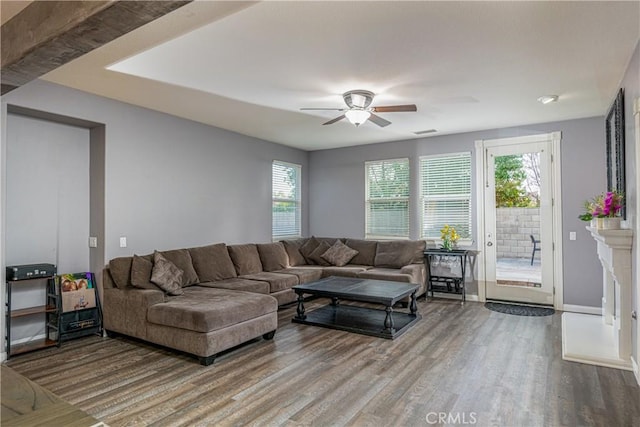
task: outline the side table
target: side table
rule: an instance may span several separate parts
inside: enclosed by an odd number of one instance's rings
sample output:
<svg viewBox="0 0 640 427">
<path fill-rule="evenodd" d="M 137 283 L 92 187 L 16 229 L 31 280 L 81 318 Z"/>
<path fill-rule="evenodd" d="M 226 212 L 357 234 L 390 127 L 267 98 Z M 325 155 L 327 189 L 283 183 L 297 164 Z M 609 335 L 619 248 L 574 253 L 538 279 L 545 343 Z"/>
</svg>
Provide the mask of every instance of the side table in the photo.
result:
<svg viewBox="0 0 640 427">
<path fill-rule="evenodd" d="M 466 303 L 466 293 L 465 280 L 467 259 L 470 252 L 469 250 L 428 249 L 423 252 L 427 275 L 427 295 L 431 291 L 431 297 L 434 298 L 434 291 L 444 293 L 457 294 L 462 296 L 462 304 Z M 460 264 L 459 277 L 455 271 L 452 276 L 436 274 L 433 270 L 433 263 L 449 260 L 453 260 L 452 265 L 457 258 Z"/>
</svg>

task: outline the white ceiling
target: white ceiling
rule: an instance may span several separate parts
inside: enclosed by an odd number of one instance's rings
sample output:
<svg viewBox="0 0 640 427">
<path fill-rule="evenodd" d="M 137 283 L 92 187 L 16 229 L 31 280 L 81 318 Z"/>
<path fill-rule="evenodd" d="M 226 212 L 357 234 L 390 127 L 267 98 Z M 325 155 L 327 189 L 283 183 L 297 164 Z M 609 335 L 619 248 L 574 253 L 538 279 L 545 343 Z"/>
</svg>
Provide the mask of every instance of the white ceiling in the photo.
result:
<svg viewBox="0 0 640 427">
<path fill-rule="evenodd" d="M 46 80 L 271 141 L 308 150 L 417 138 L 414 132 L 434 128 L 437 135 L 602 115 L 609 107 L 640 36 L 640 2 L 216 2 L 198 1 L 183 7 L 44 76 Z M 383 129 L 369 122 L 357 128 L 343 120 L 331 126 L 321 126 L 339 112 L 300 112 L 300 107 L 344 107 L 341 94 L 350 89 L 367 89 L 377 94 L 372 105 L 417 104 L 417 113 L 379 113 L 393 124 Z M 544 106 L 535 100 L 546 93 L 559 95 L 559 102 Z"/>
</svg>

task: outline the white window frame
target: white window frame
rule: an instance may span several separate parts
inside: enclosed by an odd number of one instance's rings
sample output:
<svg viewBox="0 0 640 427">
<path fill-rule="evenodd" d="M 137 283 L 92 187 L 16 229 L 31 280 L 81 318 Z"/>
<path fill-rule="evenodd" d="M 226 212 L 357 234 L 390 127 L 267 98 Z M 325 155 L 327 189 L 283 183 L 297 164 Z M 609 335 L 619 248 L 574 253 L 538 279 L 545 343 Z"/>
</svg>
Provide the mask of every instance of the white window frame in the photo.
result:
<svg viewBox="0 0 640 427">
<path fill-rule="evenodd" d="M 472 244 L 473 240 L 473 224 L 472 215 L 473 207 L 472 188 L 473 184 L 472 179 L 472 154 L 469 150 L 463 152 L 445 153 L 441 154 L 421 156 L 419 158 L 418 175 L 419 173 L 419 198 L 420 220 L 420 238 L 432 242 L 440 242 L 440 236 L 426 236 L 424 231 L 425 225 L 425 203 L 428 197 L 431 200 L 451 201 L 458 200 L 468 200 L 469 206 L 468 221 L 469 235 L 460 238 L 458 244 L 463 246 Z M 444 196 L 425 196 L 424 180 L 423 173 L 423 162 L 429 159 L 438 159 L 455 158 L 457 157 L 467 157 L 469 162 L 469 192 L 464 196 L 460 195 Z"/>
<path fill-rule="evenodd" d="M 388 163 L 402 162 L 406 162 L 408 168 L 407 181 L 409 188 L 411 187 L 411 178 L 410 169 L 411 167 L 409 158 L 398 158 L 394 159 L 385 159 L 365 162 L 365 239 L 378 240 L 408 240 L 410 234 L 411 200 L 411 192 L 405 197 L 379 198 L 371 199 L 369 191 L 370 190 L 369 169 L 372 165 L 376 165 Z M 372 199 L 378 202 L 401 201 L 407 203 L 407 228 L 406 233 L 401 235 L 381 234 L 371 233 L 369 227 L 369 211 Z"/>
<path fill-rule="evenodd" d="M 283 161 L 275 160 L 272 163 L 272 206 L 271 210 L 272 216 L 272 240 L 277 241 L 287 239 L 298 238 L 302 237 L 302 166 L 298 164 Z M 296 207 L 296 229 L 294 234 L 276 234 L 274 227 L 273 204 L 280 202 L 295 203 Z M 275 197 L 274 193 L 273 180 L 274 166 L 279 166 L 289 168 L 293 168 L 296 172 L 296 178 L 294 198 L 289 198 Z"/>
</svg>

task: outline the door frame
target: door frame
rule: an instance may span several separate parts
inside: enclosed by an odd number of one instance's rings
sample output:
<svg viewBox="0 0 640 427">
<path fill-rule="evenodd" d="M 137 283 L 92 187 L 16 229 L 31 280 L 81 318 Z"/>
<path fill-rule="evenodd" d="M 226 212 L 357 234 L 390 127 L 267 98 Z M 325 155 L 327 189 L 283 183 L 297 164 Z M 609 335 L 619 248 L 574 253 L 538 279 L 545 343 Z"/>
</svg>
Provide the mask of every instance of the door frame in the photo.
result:
<svg viewBox="0 0 640 427">
<path fill-rule="evenodd" d="M 486 148 L 499 146 L 539 142 L 548 142 L 551 146 L 551 161 L 552 213 L 553 271 L 554 289 L 553 304 L 555 309 L 562 310 L 563 306 L 563 292 L 562 235 L 561 164 L 561 131 L 550 133 L 516 137 L 482 140 L 475 140 L 476 169 L 475 173 L 476 183 L 476 211 L 478 251 L 478 299 L 482 302 L 486 302 L 486 270 L 485 265 L 486 259 L 483 249 L 486 245 L 484 187 L 487 162 L 486 153 Z"/>
<path fill-rule="evenodd" d="M 640 238 L 640 222 L 638 219 L 640 216 L 640 194 L 638 190 L 640 190 L 640 100 L 639 96 L 633 101 L 633 113 L 635 129 L 635 153 L 636 197 L 636 202 L 635 223 L 636 227 L 633 245 L 634 245 L 636 254 L 635 265 L 636 277 L 636 281 L 635 285 L 636 289 L 636 313 L 640 312 L 640 285 L 637 278 L 640 277 L 640 250 L 639 246 Z M 638 384 L 640 385 L 640 322 L 636 318 L 636 355 L 637 359 L 633 361 L 633 353 L 631 358 L 635 376 Z"/>
</svg>

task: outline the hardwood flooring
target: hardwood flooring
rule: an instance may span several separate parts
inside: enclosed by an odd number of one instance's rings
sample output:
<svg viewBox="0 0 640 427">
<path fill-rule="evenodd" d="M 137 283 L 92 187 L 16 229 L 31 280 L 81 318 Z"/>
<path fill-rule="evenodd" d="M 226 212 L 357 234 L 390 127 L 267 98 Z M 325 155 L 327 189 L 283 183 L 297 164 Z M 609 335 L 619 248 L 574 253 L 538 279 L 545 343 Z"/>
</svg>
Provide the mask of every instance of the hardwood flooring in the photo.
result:
<svg viewBox="0 0 640 427">
<path fill-rule="evenodd" d="M 219 356 L 213 365 L 203 368 L 194 358 L 125 338 L 91 337 L 65 343 L 60 349 L 53 348 L 12 358 L 7 365 L 108 425 L 207 426 L 279 425 L 290 426 L 413 426 L 436 425 L 525 426 L 640 426 L 640 390 L 632 372 L 561 361 L 561 314 L 545 317 L 520 317 L 488 311 L 482 304 L 469 302 L 463 307 L 455 300 L 418 301 L 423 319 L 395 341 L 291 323 L 296 307 L 280 310 L 280 326 L 273 341 L 257 340 Z M 329 302 L 321 298 L 306 305 L 310 309 Z"/>
</svg>

